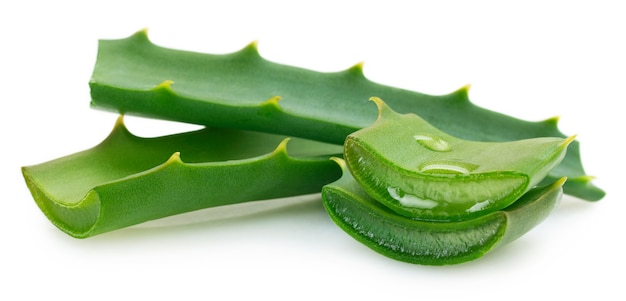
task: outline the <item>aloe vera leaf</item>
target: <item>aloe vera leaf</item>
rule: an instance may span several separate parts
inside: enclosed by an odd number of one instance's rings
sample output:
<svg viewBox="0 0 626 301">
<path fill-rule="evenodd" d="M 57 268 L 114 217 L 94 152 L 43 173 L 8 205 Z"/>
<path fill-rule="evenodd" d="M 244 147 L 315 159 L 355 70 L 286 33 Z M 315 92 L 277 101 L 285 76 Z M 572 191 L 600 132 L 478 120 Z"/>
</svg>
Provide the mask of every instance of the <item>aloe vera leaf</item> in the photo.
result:
<svg viewBox="0 0 626 301">
<path fill-rule="evenodd" d="M 562 187 L 565 177 L 549 185 L 532 189 L 507 208 L 472 219 L 452 222 L 439 222 L 419 221 L 398 215 L 368 195 L 354 179 L 343 163 L 344 175 L 337 181 L 325 186 L 322 191 L 323 204 L 332 220 L 343 230 L 355 239 L 371 249 L 390 258 L 405 262 L 426 265 L 441 265 L 458 264 L 476 259 L 522 236 L 544 220 L 552 212 L 562 195 Z M 340 158 L 335 160 L 343 162 Z"/>
<path fill-rule="evenodd" d="M 339 178 L 340 168 L 328 159 L 329 151 L 341 151 L 341 147 L 302 139 L 287 139 L 278 135 L 223 129 L 208 129 L 155 138 L 142 138 L 135 136 L 128 131 L 120 118 L 111 133 L 103 142 L 91 149 L 37 165 L 22 168 L 24 178 L 38 206 L 54 225 L 71 236 L 83 238 L 147 221 L 199 209 L 250 201 L 283 197 L 319 192 L 322 186 Z"/>
<path fill-rule="evenodd" d="M 341 72 L 324 73 L 273 63 L 261 57 L 254 42 L 236 53 L 221 55 L 203 54 L 160 47 L 150 42 L 144 30 L 124 39 L 99 41 L 97 60 L 90 83 L 92 107 L 120 112 L 212 126 L 263 131 L 342 144 L 347 135 L 374 122 L 376 115 L 368 106 L 367 99 L 373 96 L 384 98 L 393 109 L 401 113 L 415 113 L 443 131 L 463 139 L 481 141 L 510 141 L 538 137 L 567 137 L 557 129 L 557 120 L 553 118 L 540 122 L 528 122 L 478 107 L 469 101 L 467 86 L 448 95 L 434 96 L 377 84 L 365 78 L 360 64 Z M 566 175 L 569 180 L 564 186 L 565 193 L 590 201 L 600 200 L 606 193 L 591 183 L 592 177 L 585 174 L 580 157 L 579 142 L 573 141 L 565 158 L 546 178 L 545 184 Z"/>
<path fill-rule="evenodd" d="M 505 142 L 479 142 L 460 139 L 437 129 L 415 114 L 400 114 L 394 111 L 379 98 L 373 97 L 379 112 L 378 117 L 374 124 L 350 134 L 347 138 L 344 147 L 344 157 L 348 167 L 354 178 L 368 194 L 398 214 L 420 220 L 445 221 L 455 221 L 474 218 L 507 207 L 542 180 L 550 170 L 562 160 L 566 153 L 567 146 L 575 137 L 563 138 L 544 137 Z"/>
</svg>

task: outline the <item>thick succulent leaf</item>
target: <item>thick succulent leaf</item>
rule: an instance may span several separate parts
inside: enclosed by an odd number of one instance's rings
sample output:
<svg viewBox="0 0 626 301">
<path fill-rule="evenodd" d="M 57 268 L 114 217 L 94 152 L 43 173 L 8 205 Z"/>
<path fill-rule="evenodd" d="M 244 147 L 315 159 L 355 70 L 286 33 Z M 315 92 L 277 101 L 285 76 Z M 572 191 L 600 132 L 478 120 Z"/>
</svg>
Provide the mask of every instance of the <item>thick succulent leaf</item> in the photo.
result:
<svg viewBox="0 0 626 301">
<path fill-rule="evenodd" d="M 341 169 L 327 157 L 343 150 L 339 146 L 301 139 L 288 139 L 277 135 L 226 129 L 204 129 L 198 131 L 154 138 L 141 138 L 133 135 L 124 127 L 121 117 L 111 134 L 102 143 L 91 149 L 37 165 L 22 168 L 25 180 L 37 204 L 54 225 L 74 237 L 86 237 L 155 219 L 199 209 L 250 201 L 283 197 L 319 192 L 322 186 L 339 178 Z"/>
<path fill-rule="evenodd" d="M 97 60 L 90 84 L 93 107 L 120 112 L 212 126 L 263 131 L 342 144 L 347 135 L 374 122 L 376 115 L 367 102 L 370 97 L 375 96 L 385 99 L 391 108 L 401 113 L 415 113 L 443 131 L 463 139 L 481 141 L 510 141 L 538 137 L 566 137 L 557 128 L 555 119 L 538 122 L 524 121 L 478 107 L 468 100 L 467 87 L 448 95 L 434 96 L 377 84 L 365 78 L 361 64 L 337 73 L 322 73 L 274 63 L 261 58 L 254 43 L 239 51 L 224 55 L 210 55 L 164 48 L 150 42 L 144 30 L 126 39 L 100 41 Z M 574 141 L 570 146 L 566 157 L 548 176 L 544 182 L 552 182 L 564 175 L 570 179 L 564 186 L 565 192 L 586 200 L 600 200 L 606 193 L 593 185 L 582 167 L 578 142 Z"/>
<path fill-rule="evenodd" d="M 375 123 L 348 136 L 344 146 L 344 157 L 348 167 L 354 178 L 368 194 L 398 214 L 420 220 L 445 221 L 455 221 L 475 218 L 507 207 L 540 182 L 553 167 L 561 162 L 566 153 L 567 146 L 574 138 L 545 137 L 503 142 L 480 142 L 461 139 L 440 131 L 415 114 L 400 114 L 392 110 L 380 98 L 372 97 L 378 108 L 379 114 Z"/>
<path fill-rule="evenodd" d="M 508 208 L 468 220 L 452 222 L 438 222 L 420 221 L 398 215 L 367 194 L 344 167 L 344 174 L 338 181 L 324 186 L 322 192 L 323 204 L 332 220 L 349 235 L 373 250 L 388 257 L 405 262 L 428 265 L 444 265 L 461 263 L 476 259 L 522 236 L 542 221 L 552 212 L 562 195 L 563 178 L 547 186 L 536 188 L 528 192 Z"/>
</svg>

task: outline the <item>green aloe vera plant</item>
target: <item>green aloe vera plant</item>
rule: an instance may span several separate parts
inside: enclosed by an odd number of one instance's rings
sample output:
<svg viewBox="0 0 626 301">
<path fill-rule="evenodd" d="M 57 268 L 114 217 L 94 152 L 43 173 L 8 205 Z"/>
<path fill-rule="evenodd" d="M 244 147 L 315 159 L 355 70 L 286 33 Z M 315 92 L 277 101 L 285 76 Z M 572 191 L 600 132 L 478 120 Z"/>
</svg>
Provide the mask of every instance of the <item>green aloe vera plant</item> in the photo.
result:
<svg viewBox="0 0 626 301">
<path fill-rule="evenodd" d="M 555 119 L 538 122 L 523 121 L 475 106 L 469 101 L 466 87 L 448 95 L 433 96 L 377 84 L 366 79 L 360 64 L 341 72 L 323 73 L 277 64 L 261 58 L 254 43 L 234 54 L 210 55 L 164 48 L 150 43 L 145 30 L 125 39 L 100 41 L 98 55 L 90 85 L 93 107 L 117 112 L 205 125 L 204 130 L 155 138 L 141 138 L 129 133 L 120 117 L 110 136 L 94 148 L 37 165 L 21 168 L 24 178 L 39 207 L 58 228 L 75 237 L 87 237 L 154 219 L 204 208 L 251 201 L 321 192 L 326 211 L 340 227 L 367 246 L 389 257 L 408 262 L 437 265 L 459 263 L 474 259 L 526 233 L 549 214 L 564 192 L 591 201 L 602 199 L 604 192 L 592 184 L 582 167 L 578 143 L 558 130 Z M 372 96 L 379 108 L 378 115 L 367 100 Z"/>
<path fill-rule="evenodd" d="M 111 134 L 103 142 L 91 149 L 37 165 L 22 168 L 24 178 L 37 204 L 54 225 L 71 236 L 83 238 L 147 221 L 193 210 L 243 202 L 299 195 L 319 192 L 322 186 L 339 178 L 340 170 L 336 164 L 328 160 L 328 156 L 341 151 L 341 147 L 302 139 L 288 139 L 278 135 L 223 129 L 208 129 L 157 138 L 140 138 L 130 133 L 119 118 Z"/>
<path fill-rule="evenodd" d="M 165 48 L 150 43 L 145 30 L 124 39 L 100 41 L 97 59 L 90 84 L 93 107 L 119 112 L 212 126 L 262 131 L 342 144 L 349 134 L 373 123 L 377 114 L 369 108 L 367 100 L 374 95 L 386 100 L 389 106 L 401 113 L 415 113 L 437 128 L 453 136 L 468 140 L 492 142 L 511 141 L 539 137 L 566 137 L 557 128 L 555 119 L 538 122 L 523 121 L 475 106 L 469 101 L 466 87 L 447 95 L 433 96 L 377 84 L 365 78 L 360 64 L 341 72 L 322 73 L 274 63 L 263 59 L 258 53 L 256 44 L 251 44 L 238 52 L 222 55 L 210 55 Z M 564 192 L 582 199 L 593 201 L 601 199 L 605 192 L 594 186 L 582 166 L 578 141 L 573 140 L 563 161 L 548 173 L 543 183 L 550 183 L 564 176 L 569 179 L 564 185 Z"/>
</svg>

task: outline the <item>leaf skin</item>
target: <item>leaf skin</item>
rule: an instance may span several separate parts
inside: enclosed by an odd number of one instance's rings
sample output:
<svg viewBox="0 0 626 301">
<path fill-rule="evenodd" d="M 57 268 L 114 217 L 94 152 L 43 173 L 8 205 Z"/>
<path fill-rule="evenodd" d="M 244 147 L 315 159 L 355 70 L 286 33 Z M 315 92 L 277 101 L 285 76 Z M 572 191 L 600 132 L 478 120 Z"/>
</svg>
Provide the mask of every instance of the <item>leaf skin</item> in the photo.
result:
<svg viewBox="0 0 626 301">
<path fill-rule="evenodd" d="M 132 135 L 125 127 L 120 117 L 111 134 L 100 144 L 91 149 L 37 165 L 22 168 L 23 176 L 38 206 L 54 225 L 73 237 L 83 238 L 147 221 L 199 209 L 258 200 L 320 192 L 322 186 L 339 178 L 341 172 L 337 164 L 326 158 L 334 153 L 341 152 L 341 147 L 293 138 L 287 147 L 287 138 L 277 135 L 222 129 L 209 129 L 155 138 L 142 138 Z M 294 154 L 301 157 L 293 157 L 287 154 L 287 148 Z"/>
<path fill-rule="evenodd" d="M 392 110 L 380 98 L 372 97 L 380 113 L 375 123 L 351 134 L 347 137 L 344 148 L 345 161 L 353 177 L 369 195 L 396 213 L 417 220 L 442 221 L 457 221 L 475 218 L 507 207 L 540 182 L 565 156 L 567 147 L 575 137 L 567 138 L 545 137 L 503 142 L 482 142 L 463 140 L 440 131 L 415 114 L 400 114 Z"/>
<path fill-rule="evenodd" d="M 390 258 L 405 262 L 424 265 L 446 265 L 463 263 L 479 258 L 501 246 L 511 242 L 525 234 L 547 217 L 555 207 L 562 195 L 563 178 L 547 186 L 531 190 L 508 208 L 469 220 L 453 222 L 437 222 L 419 221 L 398 215 L 372 198 L 358 185 L 349 172 L 345 169 L 342 178 L 335 182 L 325 186 L 322 191 L 323 204 L 333 221 L 348 234 L 371 249 Z"/>
<path fill-rule="evenodd" d="M 238 52 L 222 55 L 211 55 L 164 48 L 150 42 L 145 31 L 141 31 L 126 39 L 100 41 L 97 60 L 90 83 L 92 107 L 124 113 L 212 126 L 262 131 L 341 144 L 348 134 L 374 123 L 377 114 L 368 104 L 367 98 L 376 96 L 386 100 L 389 106 L 400 113 L 415 113 L 446 133 L 466 140 L 487 141 L 511 141 L 539 137 L 567 137 L 558 130 L 556 119 L 551 119 L 541 122 L 528 122 L 478 107 L 469 101 L 467 86 L 448 95 L 434 96 L 377 84 L 365 78 L 360 64 L 341 72 L 322 73 L 274 63 L 264 59 L 259 55 L 256 44 L 251 44 Z M 570 144 L 566 158 L 548 175 L 543 183 L 550 183 L 564 176 L 571 180 L 564 185 L 565 193 L 590 201 L 600 200 L 606 193 L 592 184 L 591 179 L 584 171 L 580 157 L 579 143 L 575 141 Z"/>
</svg>

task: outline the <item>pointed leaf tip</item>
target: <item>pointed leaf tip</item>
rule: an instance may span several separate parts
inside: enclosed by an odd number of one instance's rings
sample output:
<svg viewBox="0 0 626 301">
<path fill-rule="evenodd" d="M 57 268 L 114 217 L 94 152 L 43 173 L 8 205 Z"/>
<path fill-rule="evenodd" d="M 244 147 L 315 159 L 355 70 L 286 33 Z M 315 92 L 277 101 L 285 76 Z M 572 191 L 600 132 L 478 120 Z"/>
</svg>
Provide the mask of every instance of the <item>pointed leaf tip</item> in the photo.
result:
<svg viewBox="0 0 626 301">
<path fill-rule="evenodd" d="M 564 142 L 560 145 L 563 147 L 567 147 L 571 142 L 575 141 L 575 140 L 577 136 L 578 135 L 573 135 L 568 137 L 563 141 Z"/>
<path fill-rule="evenodd" d="M 332 157 L 329 159 L 335 162 L 340 166 L 341 170 L 345 172 L 347 170 L 347 166 L 345 160 L 341 158 L 337 157 Z"/>
<path fill-rule="evenodd" d="M 574 180 L 582 182 L 589 183 L 594 180 L 596 179 L 596 177 L 591 175 L 583 175 L 585 176 L 576 177 L 576 178 L 572 180 Z"/>
<path fill-rule="evenodd" d="M 563 186 L 565 182 L 566 182 L 568 178 L 567 177 L 563 177 L 558 180 L 556 181 L 555 182 L 553 185 L 558 187 L 559 186 Z"/>
<path fill-rule="evenodd" d="M 281 96 L 276 95 L 261 103 L 260 106 L 265 109 L 273 109 L 279 111 L 281 110 L 280 104 L 279 103 L 282 98 Z"/>
<path fill-rule="evenodd" d="M 552 117 L 547 119 L 542 122 L 547 125 L 556 127 L 560 119 L 560 116 L 554 116 Z"/>
<path fill-rule="evenodd" d="M 172 154 L 168 160 L 168 162 L 181 162 L 182 164 L 182 161 L 180 157 L 180 152 L 176 152 Z"/>
<path fill-rule="evenodd" d="M 469 91 L 471 87 L 471 84 L 466 84 L 452 93 L 452 95 L 456 95 L 462 97 L 463 100 L 469 101 Z"/>
<path fill-rule="evenodd" d="M 242 49 L 237 53 L 256 56 L 260 57 L 260 55 L 258 49 L 258 42 L 256 39 L 248 44 Z"/>
<path fill-rule="evenodd" d="M 247 46 L 248 47 L 256 49 L 258 49 L 258 40 L 254 40 L 250 42 Z"/>
<path fill-rule="evenodd" d="M 165 91 L 171 93 L 173 93 L 171 85 L 174 84 L 174 81 L 170 80 L 164 80 L 164 81 L 155 86 L 152 90 L 155 91 Z"/>
<path fill-rule="evenodd" d="M 381 98 L 374 96 L 373 96 L 369 98 L 369 100 L 375 103 L 378 109 L 378 115 L 377 120 L 380 120 L 383 116 L 384 115 L 390 113 L 395 113 Z"/>
<path fill-rule="evenodd" d="M 272 153 L 272 155 L 280 154 L 287 155 L 287 145 L 291 138 L 289 137 L 283 139 Z"/>
<path fill-rule="evenodd" d="M 379 115 L 379 117 L 385 105 L 384 101 L 380 98 L 375 96 L 373 96 L 369 98 L 369 100 L 375 103 L 378 109 Z"/>
<path fill-rule="evenodd" d="M 364 78 L 364 74 L 363 70 L 364 62 L 360 62 L 356 64 L 347 69 L 346 69 L 345 73 L 349 75 L 355 76 L 362 77 Z"/>
<path fill-rule="evenodd" d="M 156 88 L 170 88 L 173 83 L 174 85 L 174 81 L 172 80 L 164 80 L 164 81 L 157 85 Z"/>
<path fill-rule="evenodd" d="M 384 102 L 380 97 L 374 96 L 370 97 L 369 100 L 373 102 L 378 106 L 384 105 Z"/>
<path fill-rule="evenodd" d="M 129 37 L 129 39 L 135 39 L 150 42 L 149 40 L 148 31 L 149 31 L 147 27 L 139 30 Z"/>
<path fill-rule="evenodd" d="M 109 135 L 107 139 L 110 139 L 115 136 L 119 133 L 125 133 L 134 136 L 127 128 L 124 121 L 124 115 L 120 114 L 116 120 L 112 130 Z"/>
<path fill-rule="evenodd" d="M 115 125 L 114 123 L 114 128 L 121 127 L 125 127 L 124 119 L 124 115 L 122 114 L 120 114 L 116 120 Z"/>
</svg>

